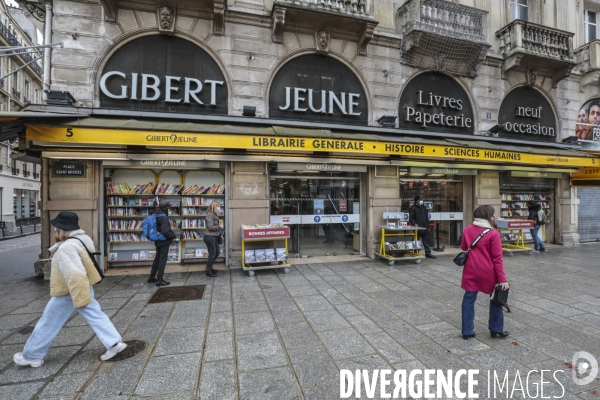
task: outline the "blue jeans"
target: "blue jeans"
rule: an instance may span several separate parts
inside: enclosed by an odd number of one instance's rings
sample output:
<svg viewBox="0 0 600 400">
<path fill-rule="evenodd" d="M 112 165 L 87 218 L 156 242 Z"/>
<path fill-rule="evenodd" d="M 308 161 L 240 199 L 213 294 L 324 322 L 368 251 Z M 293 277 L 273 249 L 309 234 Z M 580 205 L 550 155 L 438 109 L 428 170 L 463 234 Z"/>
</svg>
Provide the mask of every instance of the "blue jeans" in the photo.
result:
<svg viewBox="0 0 600 400">
<path fill-rule="evenodd" d="M 540 250 L 545 249 L 545 246 L 540 238 L 539 239 L 538 233 L 541 227 L 541 225 L 536 224 L 533 229 L 530 229 L 530 232 L 532 235 L 534 243 L 534 249 L 538 251 Z"/>
<path fill-rule="evenodd" d="M 43 360 L 51 344 L 75 309 L 70 295 L 56 297 L 52 297 L 45 309 L 42 316 L 36 325 L 32 334 L 26 343 L 23 352 L 23 357 L 27 360 L 34 361 Z M 123 339 L 122 338 L 106 314 L 101 311 L 99 303 L 94 298 L 94 292 L 92 287 L 91 292 L 92 302 L 88 304 L 84 310 L 77 308 L 77 310 L 85 319 L 94 331 L 104 346 L 108 349 Z"/>
<path fill-rule="evenodd" d="M 465 291 L 462 304 L 462 335 L 470 335 L 474 333 L 475 302 L 477 298 L 478 292 L 473 292 Z M 490 300 L 489 323 L 489 330 L 492 332 L 504 332 L 504 317 L 502 308 L 493 305 Z"/>
</svg>

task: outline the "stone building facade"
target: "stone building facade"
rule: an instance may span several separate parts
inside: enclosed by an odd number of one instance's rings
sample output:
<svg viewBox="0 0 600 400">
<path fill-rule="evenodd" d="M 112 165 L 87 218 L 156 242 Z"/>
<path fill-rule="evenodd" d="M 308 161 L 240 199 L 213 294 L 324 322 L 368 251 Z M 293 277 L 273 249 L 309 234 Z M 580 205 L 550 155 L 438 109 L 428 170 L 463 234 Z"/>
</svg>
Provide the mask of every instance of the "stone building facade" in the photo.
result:
<svg viewBox="0 0 600 400">
<path fill-rule="evenodd" d="M 327 129 L 348 139 L 353 133 L 412 139 L 405 143 L 439 144 L 436 140 L 454 140 L 454 145 L 508 150 L 548 155 L 543 161 L 522 162 L 517 169 L 497 159 L 484 159 L 479 165 L 474 158 L 440 158 L 434 155 L 412 158 L 360 157 L 337 151 L 323 153 L 263 152 L 246 156 L 243 150 L 229 151 L 226 145 L 210 150 L 200 145 L 193 151 L 163 149 L 163 154 L 186 154 L 179 159 L 220 161 L 227 185 L 227 232 L 237 232 L 228 239 L 228 253 L 239 252 L 241 244 L 237 234 L 240 224 L 278 222 L 277 201 L 276 172 L 286 170 L 273 164 L 280 162 L 362 163 L 365 168 L 355 177 L 360 187 L 359 225 L 353 227 L 362 234 L 354 249 L 371 256 L 380 248 L 380 225 L 384 224 L 383 213 L 390 210 L 405 211 L 415 188 L 439 187 L 447 198 L 446 182 L 461 181 L 462 191 L 449 209 L 437 207 L 434 199 L 432 211 L 461 214 L 459 226 L 450 224 L 440 230 L 447 243 L 458 241 L 454 234 L 471 221 L 470 211 L 479 204 L 490 204 L 508 216 L 519 215 L 509 204 L 511 195 L 533 185 L 527 196 L 546 195 L 553 222 L 546 229 L 545 241 L 568 245 L 579 245 L 577 190 L 570 185 L 570 172 L 593 163 L 562 146 L 563 139 L 574 136 L 578 107 L 598 95 L 597 41 L 587 43 L 587 23 L 580 16 L 596 3 L 578 0 L 464 0 L 456 1 L 328 0 L 215 0 L 130 3 L 118 0 L 82 1 L 53 0 L 51 7 L 52 42 L 64 42 L 64 47 L 51 50 L 51 89 L 69 92 L 77 102 L 70 110 L 100 119 L 111 115 L 148 121 L 154 118 L 169 120 L 169 109 L 147 102 L 135 103 L 143 73 L 159 75 L 162 92 L 173 82 L 189 78 L 177 75 L 169 83 L 155 71 L 150 57 L 133 75 L 114 68 L 119 49 L 143 43 L 144 38 L 174 37 L 193 44 L 211 58 L 222 76 L 225 112 L 217 111 L 202 122 L 233 124 L 243 131 L 245 107 L 256 107 L 252 124 L 261 119 L 273 127 L 288 124 L 289 137 L 298 129 Z M 83 153 L 65 143 L 52 147 L 38 140 L 22 139 L 22 147 L 41 152 L 45 183 L 43 198 L 45 219 L 66 207 L 80 212 L 84 224 L 98 242 L 106 242 L 103 178 L 111 176 L 98 155 L 88 158 L 85 180 L 51 176 L 51 163 L 58 158 L 86 159 Z M 312 74 L 309 64 L 289 72 L 286 67 L 315 56 L 327 58 L 329 67 L 349 75 L 334 92 L 345 96 L 343 82 L 358 82 L 343 102 L 336 96 L 323 114 L 334 115 L 333 109 L 342 111 L 339 120 L 319 116 L 305 117 L 299 104 L 315 94 L 306 87 L 292 87 L 289 79 L 280 85 L 299 112 L 283 113 L 285 106 L 274 107 L 274 82 L 285 72 L 297 79 Z M 413 98 L 404 90 L 436 81 L 453 91 L 437 95 L 435 86 Z M 473 112 L 450 118 L 438 109 L 453 108 L 460 103 Z M 130 142 L 116 152 L 161 153 L 161 148 L 134 148 Z M 365 102 L 359 123 L 349 117 L 355 99 Z M 433 168 L 437 166 L 458 169 L 453 173 L 417 172 L 418 168 Z M 105 75 L 113 70 L 122 73 L 127 85 L 114 84 L 121 75 Z M 415 124 L 417 118 L 431 118 L 429 126 Z M 185 120 L 185 112 L 174 112 L 180 122 Z M 101 151 L 112 152 L 116 146 L 107 146 Z M 89 144 L 90 152 L 103 146 Z M 542 124 L 537 108 L 547 119 Z M 328 235 L 317 227 L 315 235 Z M 53 111 L 48 107 L 33 110 Z M 50 245 L 48 235 L 43 246 Z"/>
<path fill-rule="evenodd" d="M 0 161 L 1 221 L 7 223 L 8 233 L 15 224 L 27 224 L 39 218 L 38 202 L 40 198 L 40 173 L 41 169 L 39 164 L 14 159 L 12 155 L 16 152 L 17 140 L 0 142 Z M 39 52 L 30 49 L 28 54 L 22 53 L 0 58 L 0 78 L 0 111 L 19 111 L 30 104 L 38 104 L 42 102 L 41 76 L 42 74 L 41 61 L 35 61 L 27 67 L 21 68 L 27 63 L 41 57 Z M 24 17 L 21 9 L 8 6 L 3 1 L 0 5 L 0 46 L 31 46 L 37 44 L 37 38 L 35 26 Z M 3 77 L 17 69 L 16 73 Z"/>
</svg>

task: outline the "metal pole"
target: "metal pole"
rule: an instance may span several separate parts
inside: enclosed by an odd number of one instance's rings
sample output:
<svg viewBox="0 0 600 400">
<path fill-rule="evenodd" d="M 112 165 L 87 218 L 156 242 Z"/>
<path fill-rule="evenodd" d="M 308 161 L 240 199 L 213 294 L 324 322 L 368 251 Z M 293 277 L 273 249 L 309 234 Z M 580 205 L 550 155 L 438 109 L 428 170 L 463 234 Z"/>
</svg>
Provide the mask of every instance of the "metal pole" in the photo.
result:
<svg viewBox="0 0 600 400">
<path fill-rule="evenodd" d="M 50 66 L 51 46 L 49 46 L 44 48 L 43 75 L 43 96 L 45 96 L 45 90 L 50 90 Z M 44 32 L 45 45 L 51 45 L 52 35 L 52 6 L 50 3 L 46 3 L 45 34 Z"/>
<path fill-rule="evenodd" d="M 20 232 L 22 236 L 23 233 L 23 227 L 22 223 L 19 224 L 20 228 Z"/>
<path fill-rule="evenodd" d="M 59 46 L 63 47 L 64 43 L 62 42 L 58 42 L 60 43 L 54 43 L 42 45 L 26 46 L 18 46 L 4 47 L 0 48 L 0 53 L 4 52 L 20 50 L 29 49 L 38 49 L 51 47 L 55 46 Z"/>
<path fill-rule="evenodd" d="M 35 218 L 33 222 L 34 226 L 34 234 L 36 231 L 36 223 Z"/>
<path fill-rule="evenodd" d="M 7 74 L 1 77 L 0 76 L 0 80 L 1 80 L 9 76 L 22 69 L 39 60 L 39 58 L 36 59 L 31 61 L 18 68 Z"/>
</svg>

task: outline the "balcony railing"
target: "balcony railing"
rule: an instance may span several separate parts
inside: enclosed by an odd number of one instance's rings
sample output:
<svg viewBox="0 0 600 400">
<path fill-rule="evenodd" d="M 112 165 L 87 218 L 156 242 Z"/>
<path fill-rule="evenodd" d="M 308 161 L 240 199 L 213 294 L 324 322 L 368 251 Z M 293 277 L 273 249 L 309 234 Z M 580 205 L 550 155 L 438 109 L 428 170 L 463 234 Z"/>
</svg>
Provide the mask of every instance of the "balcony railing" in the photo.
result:
<svg viewBox="0 0 600 400">
<path fill-rule="evenodd" d="M 487 40 L 487 11 L 443 0 L 409 0 L 398 8 L 396 19 L 396 31 L 403 36 L 402 53 L 403 63 L 463 75 L 473 76 L 477 65 L 482 61 L 490 46 Z"/>
<path fill-rule="evenodd" d="M 519 20 L 515 20 L 497 32 L 496 35 L 500 40 L 500 50 L 502 54 L 506 56 L 513 52 L 521 51 L 537 55 L 541 57 L 554 59 L 564 61 L 574 61 L 573 46 L 572 40 L 574 33 L 559 30 L 545 26 Z"/>
<path fill-rule="evenodd" d="M 0 21 L 0 35 L 5 38 L 8 42 L 10 46 L 22 46 L 22 43 L 20 43 L 15 35 L 11 33 L 9 29 Z M 27 53 L 28 50 L 21 50 L 15 52 L 27 63 L 31 62 L 34 59 L 30 53 Z M 36 61 L 29 65 L 38 75 L 42 76 L 42 69 L 40 65 Z"/>
<path fill-rule="evenodd" d="M 24 171 L 23 174 L 24 177 L 29 177 L 31 174 L 31 172 L 29 171 Z"/>
<path fill-rule="evenodd" d="M 40 175 L 39 173 L 33 172 L 33 179 L 37 179 L 41 176 Z"/>
<path fill-rule="evenodd" d="M 0 79 L 0 88 L 4 88 L 4 79 Z"/>
<path fill-rule="evenodd" d="M 14 97 L 18 100 L 20 100 L 20 96 L 21 96 L 20 92 L 13 87 L 12 89 L 12 93 L 13 97 Z"/>
<path fill-rule="evenodd" d="M 27 105 L 31 104 L 31 103 L 30 99 L 26 98 L 24 98 L 24 104 Z"/>
<path fill-rule="evenodd" d="M 363 15 L 367 16 L 366 9 L 366 0 L 351 0 L 353 1 L 345 0 L 277 0 L 276 3 L 281 4 L 286 4 L 311 8 L 331 11 L 349 14 Z"/>
<path fill-rule="evenodd" d="M 18 168 L 11 168 L 12 175 L 18 175 L 20 171 Z"/>
</svg>

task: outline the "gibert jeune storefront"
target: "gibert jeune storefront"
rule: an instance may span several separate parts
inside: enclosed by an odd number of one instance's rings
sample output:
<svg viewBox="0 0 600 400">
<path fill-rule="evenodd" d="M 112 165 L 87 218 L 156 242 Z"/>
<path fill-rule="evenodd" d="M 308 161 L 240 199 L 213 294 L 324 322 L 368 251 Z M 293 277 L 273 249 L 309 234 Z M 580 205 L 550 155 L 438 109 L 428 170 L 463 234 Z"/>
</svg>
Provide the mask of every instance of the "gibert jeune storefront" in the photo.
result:
<svg viewBox="0 0 600 400">
<path fill-rule="evenodd" d="M 451 76 L 427 71 L 410 78 L 399 95 L 398 116 L 399 127 L 387 128 L 368 126 L 371 106 L 362 83 L 354 72 L 333 57 L 313 54 L 295 57 L 280 67 L 268 86 L 268 118 L 228 116 L 229 95 L 233 89 L 218 65 L 204 50 L 181 39 L 161 36 L 134 40 L 116 51 L 98 73 L 98 108 L 44 106 L 30 107 L 31 111 L 79 113 L 80 117 L 28 122 L 21 142 L 26 151 L 40 154 L 43 167 L 42 197 L 45 253 L 50 243 L 48 221 L 64 208 L 78 212 L 83 226 L 100 245 L 106 266 L 148 265 L 153 246 L 139 241 L 140 224 L 156 196 L 167 199 L 175 206 L 169 216 L 180 240 L 169 254 L 170 262 L 200 261 L 205 255 L 200 239 L 206 204 L 218 200 L 226 233 L 224 260 L 229 266 L 239 265 L 241 224 L 283 223 L 291 226 L 290 254 L 309 257 L 360 254 L 371 256 L 379 244 L 383 212 L 407 212 L 415 194 L 421 195 L 430 209 L 435 238 L 444 246 L 459 244 L 463 227 L 472 221 L 471 211 L 479 204 L 490 204 L 502 210 L 501 183 L 522 177 L 552 176 L 552 209 L 555 225 L 548 234 L 549 241 L 567 240 L 570 211 L 563 186 L 571 171 L 596 164 L 596 157 L 556 146 L 556 116 L 546 104 L 520 104 L 519 96 L 506 106 L 514 111 L 503 124 L 497 138 L 475 137 L 477 123 L 470 95 Z M 85 169 L 85 173 L 59 177 L 50 173 L 56 163 L 72 165 L 74 169 Z M 539 124 L 547 134 L 534 134 L 531 126 Z M 510 138 L 517 123 L 519 139 Z M 550 112 L 550 123 L 539 119 Z"/>
</svg>

